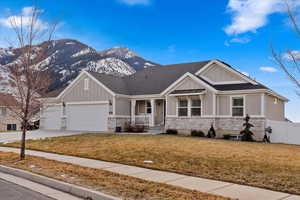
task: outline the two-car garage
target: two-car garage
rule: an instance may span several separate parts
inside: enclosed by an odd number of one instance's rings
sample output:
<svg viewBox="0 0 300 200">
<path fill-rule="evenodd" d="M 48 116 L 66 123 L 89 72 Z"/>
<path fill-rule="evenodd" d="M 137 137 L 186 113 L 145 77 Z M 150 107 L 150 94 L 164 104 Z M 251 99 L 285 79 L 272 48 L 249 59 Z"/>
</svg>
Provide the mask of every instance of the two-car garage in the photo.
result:
<svg viewBox="0 0 300 200">
<path fill-rule="evenodd" d="M 42 118 L 42 128 L 46 130 L 58 130 L 65 129 L 63 130 L 90 131 L 107 131 L 107 125 L 109 110 L 109 106 L 108 102 L 103 102 L 101 103 L 93 103 L 95 104 L 87 103 L 64 103 L 64 105 L 55 105 L 49 106 L 43 111 Z"/>
</svg>

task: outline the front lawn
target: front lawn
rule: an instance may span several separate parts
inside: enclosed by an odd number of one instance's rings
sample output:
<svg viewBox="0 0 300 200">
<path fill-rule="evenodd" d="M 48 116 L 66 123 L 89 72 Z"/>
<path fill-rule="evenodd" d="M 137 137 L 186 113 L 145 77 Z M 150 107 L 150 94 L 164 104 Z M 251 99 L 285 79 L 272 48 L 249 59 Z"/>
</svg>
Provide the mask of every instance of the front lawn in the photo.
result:
<svg viewBox="0 0 300 200">
<path fill-rule="evenodd" d="M 0 164 L 33 172 L 45 176 L 66 182 L 102 192 L 128 200 L 206 200 L 229 200 L 231 199 L 219 196 L 186 189 L 165 184 L 146 181 L 140 179 L 118 174 L 104 170 L 88 168 L 65 163 L 32 156 L 28 156 L 25 161 L 18 161 L 18 154 L 10 153 L 0 152 Z"/>
<path fill-rule="evenodd" d="M 289 193 L 300 194 L 300 146 L 293 145 L 273 144 L 255 143 L 237 142 L 220 140 L 164 135 L 139 135 L 87 134 L 85 135 L 68 136 L 42 140 L 31 140 L 27 142 L 27 147 L 31 149 L 71 155 L 115 162 L 163 170 L 201 177 L 238 183 L 260 187 Z M 14 147 L 18 147 L 19 143 L 7 144 Z M 146 160 L 153 160 L 152 164 L 143 163 Z"/>
</svg>

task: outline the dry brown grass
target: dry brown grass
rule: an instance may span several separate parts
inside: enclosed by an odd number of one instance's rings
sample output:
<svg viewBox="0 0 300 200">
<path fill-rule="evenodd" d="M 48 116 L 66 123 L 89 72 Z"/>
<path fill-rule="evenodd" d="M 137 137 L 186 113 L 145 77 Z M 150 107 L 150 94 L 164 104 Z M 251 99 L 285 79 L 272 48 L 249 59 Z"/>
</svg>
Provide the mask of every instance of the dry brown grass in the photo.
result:
<svg viewBox="0 0 300 200">
<path fill-rule="evenodd" d="M 115 162 L 169 171 L 207 178 L 232 182 L 265 188 L 289 193 L 300 194 L 300 147 L 295 145 L 272 144 L 256 143 L 234 142 L 230 141 L 163 135 L 106 135 L 88 134 L 83 135 L 60 137 L 50 139 L 31 141 L 27 141 L 28 148 L 38 150 L 71 155 Z M 154 164 L 146 164 L 142 162 L 145 160 L 153 160 Z M 18 143 L 8 145 L 18 147 Z"/>
<path fill-rule="evenodd" d="M 120 197 L 123 199 L 164 200 L 229 200 L 231 199 L 199 192 L 159 183 L 147 181 L 102 170 L 83 167 L 38 157 L 28 156 L 25 161 L 18 161 L 18 155 L 14 153 L 8 153 L 0 152 L 0 164 L 16 168 L 22 169 L 70 183 L 86 187 Z"/>
</svg>

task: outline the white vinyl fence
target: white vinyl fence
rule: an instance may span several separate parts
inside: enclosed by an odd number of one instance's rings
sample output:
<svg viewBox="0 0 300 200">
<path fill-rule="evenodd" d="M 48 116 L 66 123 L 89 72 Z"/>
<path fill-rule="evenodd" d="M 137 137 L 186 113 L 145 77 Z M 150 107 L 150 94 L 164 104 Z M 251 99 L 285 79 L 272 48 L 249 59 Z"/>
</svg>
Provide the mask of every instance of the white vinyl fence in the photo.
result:
<svg viewBox="0 0 300 200">
<path fill-rule="evenodd" d="M 272 143 L 276 143 L 295 144 L 300 145 L 300 123 L 294 123 L 279 121 L 275 121 L 267 120 L 266 128 L 270 126 L 272 128 L 272 132 L 270 135 L 270 139 Z"/>
</svg>

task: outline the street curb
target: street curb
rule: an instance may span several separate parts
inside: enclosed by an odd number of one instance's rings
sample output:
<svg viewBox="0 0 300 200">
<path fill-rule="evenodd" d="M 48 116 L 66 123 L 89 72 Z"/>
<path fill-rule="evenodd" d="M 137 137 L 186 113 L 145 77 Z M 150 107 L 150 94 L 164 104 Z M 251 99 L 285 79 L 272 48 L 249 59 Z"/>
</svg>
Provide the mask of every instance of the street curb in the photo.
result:
<svg viewBox="0 0 300 200">
<path fill-rule="evenodd" d="M 19 177 L 38 183 L 55 189 L 76 196 L 80 198 L 92 200 L 122 200 L 119 198 L 115 197 L 96 191 L 78 186 L 53 179 L 22 170 L 0 165 L 0 172 L 5 173 Z"/>
</svg>

